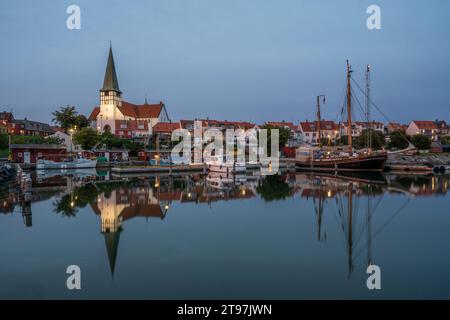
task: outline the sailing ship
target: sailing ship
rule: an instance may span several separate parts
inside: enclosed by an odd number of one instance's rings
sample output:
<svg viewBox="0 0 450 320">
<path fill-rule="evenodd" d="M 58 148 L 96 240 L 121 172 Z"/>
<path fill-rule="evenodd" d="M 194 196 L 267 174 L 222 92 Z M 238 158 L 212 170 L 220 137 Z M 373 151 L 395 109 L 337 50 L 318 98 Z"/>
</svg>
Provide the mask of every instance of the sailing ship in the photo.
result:
<svg viewBox="0 0 450 320">
<path fill-rule="evenodd" d="M 332 171 L 336 172 L 341 171 L 382 171 L 387 159 L 387 153 L 383 151 L 379 152 L 373 151 L 368 145 L 367 149 L 356 151 L 353 149 L 352 136 L 352 117 L 351 113 L 352 107 L 352 100 L 351 79 L 352 69 L 347 59 L 347 86 L 346 90 L 347 94 L 347 127 L 348 145 L 335 147 L 316 147 L 312 146 L 304 147 L 299 147 L 296 151 L 296 167 L 301 170 L 322 171 Z M 321 141 L 321 128 L 320 103 L 319 96 L 317 100 L 317 119 L 319 135 L 319 141 Z M 370 127 L 370 120 L 368 122 Z"/>
</svg>

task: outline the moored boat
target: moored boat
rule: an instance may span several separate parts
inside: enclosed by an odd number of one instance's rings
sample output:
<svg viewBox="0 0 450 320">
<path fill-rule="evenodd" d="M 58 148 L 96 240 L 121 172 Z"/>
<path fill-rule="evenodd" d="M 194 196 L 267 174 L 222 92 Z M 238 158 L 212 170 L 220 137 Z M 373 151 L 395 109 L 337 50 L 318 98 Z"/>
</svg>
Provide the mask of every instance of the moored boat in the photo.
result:
<svg viewBox="0 0 450 320">
<path fill-rule="evenodd" d="M 97 160 L 86 159 L 84 158 L 80 157 L 72 160 L 59 162 L 54 161 L 50 160 L 40 159 L 37 161 L 36 168 L 37 170 L 41 170 L 70 169 L 76 169 L 95 168 L 97 164 Z"/>
<path fill-rule="evenodd" d="M 239 163 L 235 160 L 231 161 L 225 161 L 220 157 L 216 156 L 212 156 L 206 161 L 205 161 L 208 169 L 213 172 L 218 172 L 226 174 L 242 173 L 246 172 L 247 168 L 245 163 Z"/>
<path fill-rule="evenodd" d="M 347 60 L 347 138 L 348 146 L 324 147 L 315 147 L 311 146 L 305 147 L 301 147 L 296 150 L 296 167 L 301 170 L 324 171 L 382 171 L 387 160 L 388 154 L 384 151 L 372 151 L 370 144 L 367 149 L 356 151 L 353 149 L 352 138 L 352 112 L 351 110 L 352 92 L 350 84 L 352 71 L 349 63 Z M 321 143 L 321 130 L 320 99 L 322 95 L 317 97 L 317 120 L 319 135 L 319 143 Z M 369 127 L 368 135 L 372 134 Z"/>
</svg>

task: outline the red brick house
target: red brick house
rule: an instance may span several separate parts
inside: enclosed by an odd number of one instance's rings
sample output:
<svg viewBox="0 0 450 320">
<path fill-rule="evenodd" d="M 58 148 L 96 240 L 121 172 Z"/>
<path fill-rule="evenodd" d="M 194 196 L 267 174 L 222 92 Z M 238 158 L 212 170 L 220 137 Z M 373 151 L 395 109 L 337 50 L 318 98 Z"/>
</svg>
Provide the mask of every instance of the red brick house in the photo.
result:
<svg viewBox="0 0 450 320">
<path fill-rule="evenodd" d="M 36 121 L 32 121 L 25 119 L 21 120 L 13 120 L 9 125 L 9 132 L 14 135 L 20 135 L 41 136 L 50 136 L 55 132 L 50 125 Z"/>
</svg>

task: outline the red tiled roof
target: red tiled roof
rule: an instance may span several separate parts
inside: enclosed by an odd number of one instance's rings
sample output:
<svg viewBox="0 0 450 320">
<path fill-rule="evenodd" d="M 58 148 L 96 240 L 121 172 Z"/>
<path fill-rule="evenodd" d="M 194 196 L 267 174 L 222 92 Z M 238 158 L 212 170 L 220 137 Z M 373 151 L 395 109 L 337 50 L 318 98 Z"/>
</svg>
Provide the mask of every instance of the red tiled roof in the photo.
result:
<svg viewBox="0 0 450 320">
<path fill-rule="evenodd" d="M 364 126 L 368 124 L 368 122 L 359 121 L 355 121 L 357 122 L 354 122 L 354 124 L 362 126 Z M 375 125 L 383 125 L 383 123 L 375 121 L 371 121 L 370 124 Z"/>
<path fill-rule="evenodd" d="M 293 122 L 288 122 L 283 121 L 279 122 L 266 122 L 266 126 L 267 125 L 274 127 L 288 127 L 292 130 L 295 130 L 295 124 L 294 126 Z"/>
<path fill-rule="evenodd" d="M 164 106 L 163 101 L 158 104 L 149 104 L 137 105 L 129 103 L 125 101 L 122 101 L 122 106 L 118 108 L 124 116 L 139 119 L 158 118 Z M 96 121 L 97 117 L 100 112 L 100 107 L 95 107 L 92 112 L 88 119 L 91 121 Z"/>
<path fill-rule="evenodd" d="M 203 128 L 208 126 L 211 127 L 227 127 L 231 126 L 235 128 L 236 129 L 240 128 L 243 129 L 250 129 L 255 127 L 256 125 L 252 123 L 244 121 L 232 121 L 224 120 L 198 119 L 198 121 L 202 121 Z"/>
<path fill-rule="evenodd" d="M 165 133 L 171 133 L 175 130 L 177 129 L 181 129 L 181 127 L 180 123 L 174 123 L 160 122 L 153 126 L 153 130 L 154 132 Z"/>
<path fill-rule="evenodd" d="M 90 115 L 88 119 L 90 121 L 96 121 L 97 119 L 97 117 L 100 112 L 100 107 L 94 107 L 94 108 Z"/>
<path fill-rule="evenodd" d="M 165 105 L 161 102 L 158 104 L 151 104 L 137 105 L 133 104 L 123 101 L 122 106 L 118 108 L 124 116 L 136 118 L 158 118 L 164 106 Z"/>
<path fill-rule="evenodd" d="M 314 132 L 318 131 L 318 126 L 317 128 L 318 123 L 317 121 L 311 122 L 305 121 L 307 122 L 300 122 L 300 126 L 303 132 Z M 324 130 L 338 130 L 338 124 L 337 124 L 333 121 L 322 120 L 320 123 L 321 123 L 321 129 Z"/>
<path fill-rule="evenodd" d="M 427 129 L 437 129 L 436 123 L 433 121 L 413 121 L 414 124 L 420 129 L 426 130 Z"/>
</svg>

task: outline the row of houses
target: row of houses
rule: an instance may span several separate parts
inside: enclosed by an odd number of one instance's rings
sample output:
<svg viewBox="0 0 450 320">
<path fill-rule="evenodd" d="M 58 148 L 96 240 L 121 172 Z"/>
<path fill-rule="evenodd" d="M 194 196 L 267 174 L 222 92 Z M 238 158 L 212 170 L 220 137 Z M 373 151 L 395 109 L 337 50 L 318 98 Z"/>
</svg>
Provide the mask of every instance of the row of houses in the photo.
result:
<svg viewBox="0 0 450 320">
<path fill-rule="evenodd" d="M 320 130 L 322 139 L 328 139 L 332 142 L 348 134 L 348 123 L 338 123 L 330 120 L 314 121 L 307 121 L 296 123 L 284 121 L 276 122 L 270 121 L 259 125 L 249 122 L 212 120 L 208 119 L 181 120 L 178 122 L 159 122 L 153 128 L 152 132 L 168 139 L 171 133 L 177 129 L 185 129 L 193 133 L 195 126 L 195 121 L 201 121 L 203 130 L 213 128 L 223 131 L 227 129 L 242 129 L 246 130 L 253 129 L 259 130 L 261 128 L 265 127 L 284 128 L 290 130 L 289 146 L 297 146 L 303 144 L 319 144 L 319 128 Z M 388 123 L 386 126 L 384 123 L 375 121 L 371 122 L 353 122 L 351 130 L 353 138 L 361 135 L 364 130 L 371 129 L 386 135 L 388 135 L 395 131 L 402 131 L 411 136 L 421 134 L 430 137 L 433 141 L 437 141 L 441 137 L 450 135 L 450 126 L 444 121 L 413 121 L 408 125 L 397 123 Z"/>
<path fill-rule="evenodd" d="M 0 133 L 5 133 L 15 135 L 41 136 L 47 136 L 51 135 L 55 133 L 55 129 L 48 124 L 40 122 L 28 120 L 29 119 L 15 119 L 12 112 L 0 112 Z"/>
</svg>

